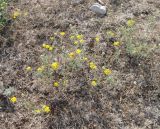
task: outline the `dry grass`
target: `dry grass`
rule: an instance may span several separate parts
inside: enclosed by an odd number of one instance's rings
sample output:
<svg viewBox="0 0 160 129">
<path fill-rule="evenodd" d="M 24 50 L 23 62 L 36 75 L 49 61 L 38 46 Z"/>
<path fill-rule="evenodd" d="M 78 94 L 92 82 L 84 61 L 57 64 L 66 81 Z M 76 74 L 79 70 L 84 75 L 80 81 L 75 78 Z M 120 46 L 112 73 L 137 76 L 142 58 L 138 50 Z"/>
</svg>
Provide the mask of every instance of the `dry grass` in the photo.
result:
<svg viewBox="0 0 160 129">
<path fill-rule="evenodd" d="M 94 1 L 89 0 L 79 5 L 71 5 L 69 0 L 56 2 L 58 0 L 32 0 L 28 1 L 24 0 L 19 1 L 13 0 L 8 7 L 7 12 L 11 18 L 16 9 L 21 13 L 16 19 L 12 19 L 10 24 L 6 25 L 1 32 L 0 49 L 0 81 L 5 90 L 11 87 L 14 89 L 7 97 L 16 96 L 18 101 L 14 104 L 15 111 L 7 113 L 7 110 L 0 112 L 0 129 L 7 129 L 75 129 L 160 129 L 160 109 L 159 105 L 160 93 L 160 41 L 159 16 L 160 10 L 158 1 L 148 0 L 141 1 L 137 0 L 121 1 L 121 5 L 112 0 L 107 4 L 108 8 L 108 16 L 104 17 L 100 17 L 91 12 L 88 8 Z M 75 45 L 73 40 L 70 40 L 70 35 L 83 34 L 85 42 L 83 44 Z M 51 112 L 36 114 L 34 110 L 39 109 L 45 104 L 50 106 Z M 75 51 L 77 48 L 83 51 L 73 59 L 69 58 L 68 53 Z M 48 51 L 42 47 L 42 43 L 47 43 L 55 47 L 54 51 Z M 60 68 L 54 72 L 49 65 L 55 61 L 59 62 Z M 130 19 L 135 19 L 135 25 L 131 27 L 126 26 L 126 22 Z M 89 62 L 93 62 L 97 65 L 97 70 L 92 70 L 89 66 Z M 112 73 L 106 76 L 103 72 L 104 67 L 110 69 Z M 37 73 L 37 67 L 44 66 L 46 70 L 41 73 Z M 114 41 L 119 41 L 121 46 L 113 46 Z M 59 87 L 53 87 L 54 81 L 59 82 Z M 29 66 L 32 67 L 32 71 L 27 72 L 25 68 Z M 91 82 L 96 79 L 97 86 L 92 86 Z M 66 36 L 61 36 L 59 32 L 65 32 Z M 95 41 L 97 35 L 100 39 L 99 43 Z M 49 40 L 52 35 L 54 37 L 54 41 Z M 111 30 L 116 36 L 109 33 Z M 88 59 L 84 61 L 84 57 Z"/>
</svg>

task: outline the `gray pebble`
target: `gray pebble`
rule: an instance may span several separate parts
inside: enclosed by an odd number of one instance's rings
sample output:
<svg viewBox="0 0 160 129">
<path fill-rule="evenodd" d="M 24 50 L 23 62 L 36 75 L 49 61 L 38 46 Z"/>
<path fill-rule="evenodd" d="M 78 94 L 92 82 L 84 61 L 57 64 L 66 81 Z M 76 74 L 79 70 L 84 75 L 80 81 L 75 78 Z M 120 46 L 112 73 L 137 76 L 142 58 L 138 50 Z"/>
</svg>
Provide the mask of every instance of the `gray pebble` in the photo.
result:
<svg viewBox="0 0 160 129">
<path fill-rule="evenodd" d="M 72 0 L 71 3 L 75 5 L 76 4 L 80 4 L 85 1 L 83 0 Z"/>
<path fill-rule="evenodd" d="M 102 6 L 102 5 L 98 3 L 94 3 L 90 8 L 90 10 L 96 13 L 97 14 L 101 15 L 105 15 L 107 11 L 105 6 Z"/>
</svg>

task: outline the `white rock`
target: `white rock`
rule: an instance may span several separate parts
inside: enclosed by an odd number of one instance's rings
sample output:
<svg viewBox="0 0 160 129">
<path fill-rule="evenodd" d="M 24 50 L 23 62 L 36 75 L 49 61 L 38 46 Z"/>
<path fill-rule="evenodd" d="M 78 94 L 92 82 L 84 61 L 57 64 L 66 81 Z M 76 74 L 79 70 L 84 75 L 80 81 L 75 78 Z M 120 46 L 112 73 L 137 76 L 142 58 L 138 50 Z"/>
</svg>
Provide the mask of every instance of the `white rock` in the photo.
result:
<svg viewBox="0 0 160 129">
<path fill-rule="evenodd" d="M 90 8 L 90 10 L 91 10 L 96 13 L 101 15 L 105 15 L 106 13 L 106 6 L 102 6 L 102 5 L 98 3 L 94 3 Z"/>
</svg>

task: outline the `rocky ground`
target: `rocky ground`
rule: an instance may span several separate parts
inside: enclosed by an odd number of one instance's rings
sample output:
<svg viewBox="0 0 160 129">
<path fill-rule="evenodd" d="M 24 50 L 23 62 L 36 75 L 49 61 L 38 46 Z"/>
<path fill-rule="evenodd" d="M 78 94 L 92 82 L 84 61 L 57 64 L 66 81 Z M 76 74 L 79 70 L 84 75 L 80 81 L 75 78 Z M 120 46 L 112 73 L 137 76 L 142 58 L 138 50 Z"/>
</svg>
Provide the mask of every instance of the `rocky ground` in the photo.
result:
<svg viewBox="0 0 160 129">
<path fill-rule="evenodd" d="M 106 15 L 98 15 L 89 8 L 97 1 L 93 0 L 85 0 L 75 3 L 71 0 L 65 0 L 61 1 L 57 0 L 12 0 L 7 9 L 10 19 L 1 32 L 0 39 L 0 108 L 0 129 L 160 129 L 160 15 L 160 1 L 156 0 L 103 0 L 99 3 L 107 7 L 107 11 Z M 76 68 L 75 70 L 68 68 L 49 77 L 49 81 L 44 77 L 43 79 L 38 77 L 32 72 L 26 72 L 25 67 L 30 66 L 35 69 L 42 64 L 41 58 L 44 53 L 50 58 L 51 55 L 42 48 L 42 44 L 45 42 L 52 44 L 48 38 L 58 32 L 65 32 L 68 34 L 61 42 L 58 36 L 57 41 L 53 43 L 58 47 L 53 55 L 59 57 L 53 57 L 63 63 L 62 53 L 67 49 L 72 50 L 77 47 L 65 44 L 71 41 L 67 37 L 71 34 L 83 34 L 87 43 L 83 47 L 86 56 L 97 64 L 99 69 L 104 65 L 112 69 L 112 74 L 108 81 L 103 80 L 103 75 L 89 71 L 87 66 L 83 65 L 82 69 Z M 69 80 L 67 87 L 62 87 L 54 88 L 50 82 L 53 79 L 65 79 Z M 34 110 L 44 104 L 50 105 L 51 113 L 35 113 Z M 128 31 L 126 27 L 126 21 L 133 18 L 136 22 L 132 32 Z M 92 87 L 87 79 L 92 78 L 93 74 L 98 78 L 100 77 L 98 86 Z M 120 47 L 116 48 L 111 45 L 114 40 L 118 40 L 122 43 Z M 12 15 L 15 10 L 19 10 L 20 14 L 16 19 L 12 19 Z M 100 41 L 98 45 L 93 43 L 96 35 L 100 35 Z M 13 104 L 8 99 L 12 96 L 16 96 L 17 102 Z M 114 37 L 107 36 L 108 31 L 112 31 L 117 35 Z M 131 48 L 127 44 L 129 43 L 134 44 Z"/>
</svg>

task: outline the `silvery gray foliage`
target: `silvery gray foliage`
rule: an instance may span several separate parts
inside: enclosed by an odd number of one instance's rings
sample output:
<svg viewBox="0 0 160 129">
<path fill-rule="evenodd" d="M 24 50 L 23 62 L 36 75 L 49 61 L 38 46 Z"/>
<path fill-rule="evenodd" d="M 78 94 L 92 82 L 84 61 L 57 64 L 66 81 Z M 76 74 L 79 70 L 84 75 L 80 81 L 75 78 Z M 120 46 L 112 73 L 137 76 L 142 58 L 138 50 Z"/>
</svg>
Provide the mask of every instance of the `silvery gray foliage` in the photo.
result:
<svg viewBox="0 0 160 129">
<path fill-rule="evenodd" d="M 15 88 L 11 87 L 10 87 L 6 89 L 5 89 L 3 93 L 3 95 L 9 96 L 13 94 L 15 92 Z"/>
</svg>

